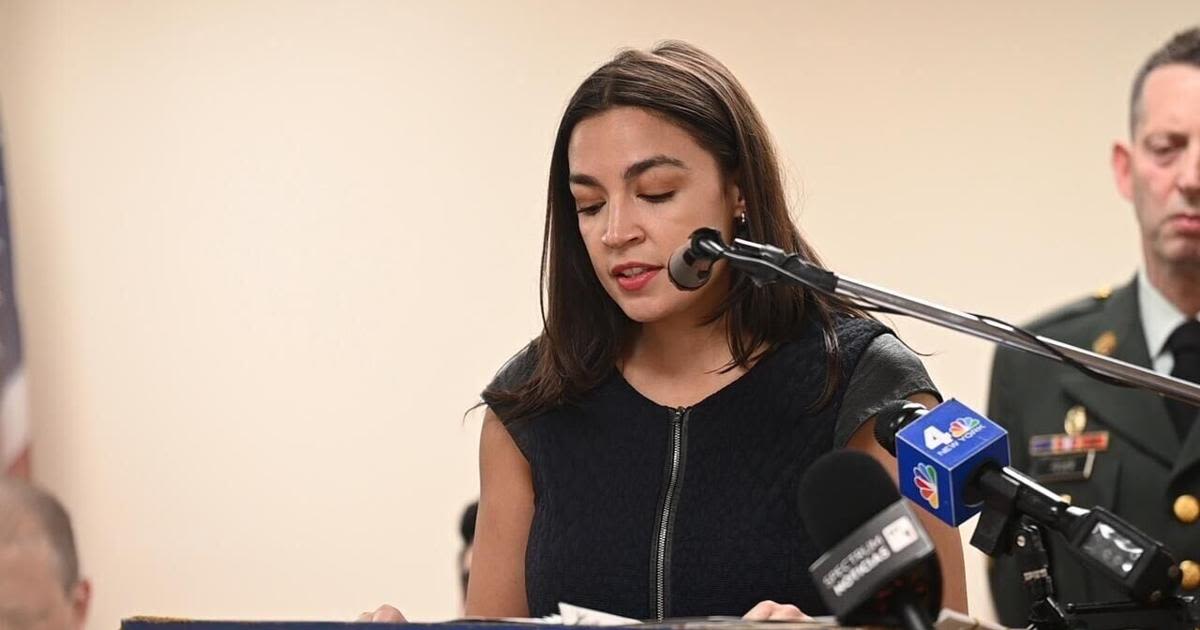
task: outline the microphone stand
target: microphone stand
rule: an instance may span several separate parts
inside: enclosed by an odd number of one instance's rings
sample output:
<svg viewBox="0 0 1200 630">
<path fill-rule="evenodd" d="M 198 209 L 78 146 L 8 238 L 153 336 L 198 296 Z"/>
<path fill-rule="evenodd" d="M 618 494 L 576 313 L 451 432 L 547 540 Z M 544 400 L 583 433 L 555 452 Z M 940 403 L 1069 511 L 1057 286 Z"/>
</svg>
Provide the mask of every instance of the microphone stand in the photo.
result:
<svg viewBox="0 0 1200 630">
<path fill-rule="evenodd" d="M 727 246 L 717 230 L 702 227 L 691 235 L 689 253 L 696 259 L 712 261 L 724 259 L 733 267 L 747 274 L 758 287 L 783 279 L 830 295 L 845 297 L 1012 348 L 1075 366 L 1089 375 L 1112 384 L 1141 389 L 1200 407 L 1200 385 L 1168 376 L 1045 337 L 1034 335 L 998 320 L 948 308 L 838 275 L 774 246 L 737 238 Z M 1055 599 L 1048 561 L 1037 524 L 1024 517 L 1016 524 L 1014 516 L 995 507 L 984 510 L 971 544 L 990 553 L 1015 553 L 1026 577 L 1026 588 L 1034 602 L 1031 623 L 1040 630 L 1144 628 L 1192 630 L 1200 626 L 1200 602 L 1189 596 L 1160 598 L 1151 605 L 1130 601 L 1095 604 L 1059 604 Z"/>
<path fill-rule="evenodd" d="M 691 253 L 698 258 L 711 260 L 726 259 L 732 267 L 748 274 L 758 287 L 781 280 L 787 280 L 825 293 L 854 299 L 883 307 L 887 310 L 1009 347 L 1061 362 L 1084 366 L 1089 370 L 1121 385 L 1147 390 L 1180 401 L 1200 406 L 1200 385 L 1165 375 L 1045 337 L 1033 335 L 998 320 L 948 308 L 835 274 L 776 247 L 736 238 L 731 246 L 725 245 L 718 231 L 702 227 L 691 235 Z"/>
</svg>

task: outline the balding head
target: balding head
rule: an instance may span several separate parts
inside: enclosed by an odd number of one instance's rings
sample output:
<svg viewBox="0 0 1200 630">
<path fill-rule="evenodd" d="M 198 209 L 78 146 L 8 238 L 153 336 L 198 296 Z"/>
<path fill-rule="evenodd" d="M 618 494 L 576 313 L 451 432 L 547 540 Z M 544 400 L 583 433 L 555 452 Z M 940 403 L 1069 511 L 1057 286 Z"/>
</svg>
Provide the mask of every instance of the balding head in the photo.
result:
<svg viewBox="0 0 1200 630">
<path fill-rule="evenodd" d="M 0 545 L 36 543 L 40 541 L 48 543 L 55 556 L 55 562 L 64 591 L 68 592 L 79 579 L 78 558 L 70 518 L 61 504 L 50 494 L 23 481 L 7 478 L 0 478 Z"/>
<path fill-rule="evenodd" d="M 77 630 L 82 628 L 90 597 L 90 585 L 79 577 L 77 553 L 69 517 L 60 503 L 46 492 L 19 480 L 0 477 L 0 628 L 18 630 Z"/>
<path fill-rule="evenodd" d="M 1143 116 L 1144 88 L 1148 77 L 1157 69 L 1173 65 L 1182 65 L 1200 69 L 1200 27 L 1194 27 L 1177 33 L 1145 61 L 1135 76 L 1130 99 L 1130 136 L 1136 135 L 1138 126 Z"/>
</svg>

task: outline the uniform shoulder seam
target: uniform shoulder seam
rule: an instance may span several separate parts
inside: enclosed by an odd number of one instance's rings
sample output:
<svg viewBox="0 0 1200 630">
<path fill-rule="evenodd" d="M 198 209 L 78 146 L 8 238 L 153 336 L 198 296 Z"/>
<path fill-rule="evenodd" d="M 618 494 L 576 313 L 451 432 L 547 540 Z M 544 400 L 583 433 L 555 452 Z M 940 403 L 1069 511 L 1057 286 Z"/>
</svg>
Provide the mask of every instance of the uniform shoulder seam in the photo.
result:
<svg viewBox="0 0 1200 630">
<path fill-rule="evenodd" d="M 1039 329 L 1065 322 L 1084 316 L 1099 312 L 1107 300 L 1107 296 L 1090 295 L 1065 304 L 1037 317 L 1026 324 L 1025 328 Z"/>
</svg>

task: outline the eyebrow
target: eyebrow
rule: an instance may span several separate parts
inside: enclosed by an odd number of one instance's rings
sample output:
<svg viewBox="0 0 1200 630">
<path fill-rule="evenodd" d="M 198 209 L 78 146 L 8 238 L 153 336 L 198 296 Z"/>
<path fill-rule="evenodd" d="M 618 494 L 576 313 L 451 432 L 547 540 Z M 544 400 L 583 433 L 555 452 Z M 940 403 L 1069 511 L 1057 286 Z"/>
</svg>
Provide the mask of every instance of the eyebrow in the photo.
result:
<svg viewBox="0 0 1200 630">
<path fill-rule="evenodd" d="M 623 179 L 628 181 L 655 167 L 664 166 L 673 166 L 685 170 L 690 170 L 684 162 L 676 158 L 660 154 L 634 163 L 627 168 L 623 175 Z M 586 174 L 572 173 L 569 177 L 570 183 L 594 187 L 602 187 L 600 183 L 596 178 Z"/>
</svg>

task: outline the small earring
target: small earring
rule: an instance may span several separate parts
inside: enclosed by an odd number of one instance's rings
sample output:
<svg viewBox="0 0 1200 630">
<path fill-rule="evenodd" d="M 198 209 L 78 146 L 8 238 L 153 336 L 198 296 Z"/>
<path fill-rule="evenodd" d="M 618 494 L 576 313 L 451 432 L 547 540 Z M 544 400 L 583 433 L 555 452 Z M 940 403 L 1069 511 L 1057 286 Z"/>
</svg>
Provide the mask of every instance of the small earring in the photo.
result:
<svg viewBox="0 0 1200 630">
<path fill-rule="evenodd" d="M 745 212 L 735 217 L 735 238 L 747 240 L 750 238 L 749 222 Z"/>
</svg>

